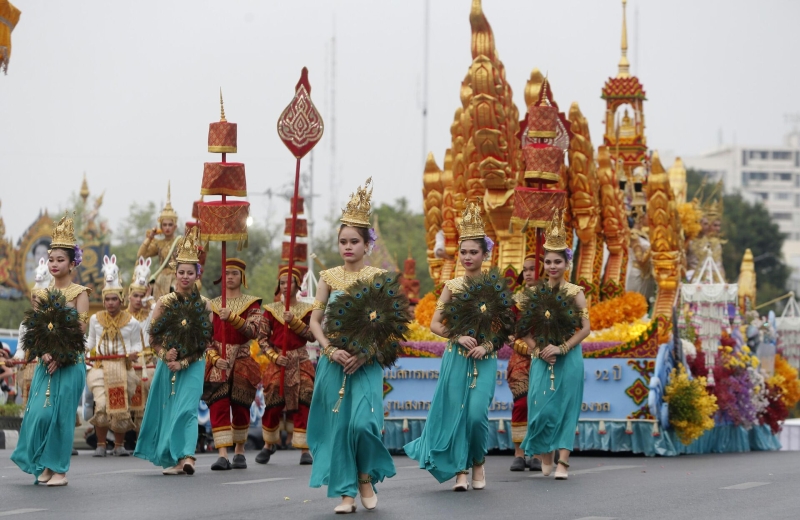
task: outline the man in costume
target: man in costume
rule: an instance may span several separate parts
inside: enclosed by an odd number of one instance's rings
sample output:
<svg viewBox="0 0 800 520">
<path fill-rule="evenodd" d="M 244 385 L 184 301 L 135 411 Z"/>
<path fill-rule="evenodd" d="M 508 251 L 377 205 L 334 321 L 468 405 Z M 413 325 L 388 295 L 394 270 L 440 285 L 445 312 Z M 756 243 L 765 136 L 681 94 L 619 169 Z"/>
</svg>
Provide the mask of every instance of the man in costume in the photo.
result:
<svg viewBox="0 0 800 520">
<path fill-rule="evenodd" d="M 170 189 L 168 184 L 167 202 L 158 219 L 159 227 L 147 231 L 145 240 L 138 250 L 137 256 L 146 258 L 158 256 L 158 268 L 151 278 L 149 283 L 154 284 L 153 291 L 153 297 L 156 302 L 162 296 L 171 292 L 171 285 L 175 275 L 175 269 L 169 265 L 176 246 L 181 236 L 176 233 L 178 220 L 178 216 L 171 205 L 170 196 Z M 164 234 L 164 239 L 155 239 L 156 234 Z"/>
<path fill-rule="evenodd" d="M 152 308 L 152 298 L 145 305 L 144 300 L 149 291 L 148 287 L 141 285 L 134 279 L 128 289 L 128 303 L 127 312 L 133 316 L 140 324 L 140 336 L 142 347 L 139 358 L 135 362 L 134 368 L 137 378 L 137 387 L 131 399 L 131 407 L 135 426 L 138 431 L 144 415 L 144 407 L 150 387 L 151 380 L 156 366 L 156 361 L 153 351 L 149 346 L 148 330 Z"/>
<path fill-rule="evenodd" d="M 272 363 L 265 370 L 263 381 L 265 410 L 262 420 L 262 426 L 265 448 L 256 456 L 256 463 L 267 464 L 275 445 L 280 444 L 280 426 L 282 413 L 286 412 L 286 430 L 292 432 L 292 445 L 301 450 L 300 465 L 307 465 L 313 462 L 306 439 L 308 416 L 314 385 L 315 372 L 305 345 L 314 339 L 309 327 L 312 305 L 297 301 L 296 296 L 302 280 L 301 270 L 296 267 L 292 271 L 290 310 L 286 313 L 284 300 L 289 276 L 288 266 L 281 266 L 279 273 L 279 285 L 275 293 L 282 295 L 281 301 L 265 305 L 265 319 L 267 323 L 269 340 L 265 353 Z M 284 392 L 281 396 L 280 380 L 281 369 L 284 369 Z M 282 355 L 283 346 L 287 339 L 286 356 Z M 293 430 L 288 427 L 289 419 L 293 419 Z"/>
<path fill-rule="evenodd" d="M 140 324 L 130 313 L 121 309 L 123 301 L 123 287 L 111 287 L 107 284 L 102 292 L 104 309 L 91 317 L 89 324 L 89 335 L 87 343 L 91 366 L 86 378 L 87 387 L 92 391 L 94 398 L 94 416 L 88 421 L 95 426 L 98 442 L 93 457 L 106 457 L 106 436 L 109 429 L 114 433 L 115 445 L 111 455 L 122 456 L 130 455 L 124 447 L 124 436 L 126 432 L 135 428 L 131 414 L 131 398 L 135 395 L 138 379 L 131 363 L 139 358 L 142 347 L 142 337 Z"/>
<path fill-rule="evenodd" d="M 207 352 L 207 362 L 203 398 L 209 407 L 214 443 L 219 452 L 219 459 L 211 465 L 211 470 L 243 469 L 247 467 L 244 451 L 250 420 L 250 407 L 256 395 L 257 386 L 260 381 L 260 370 L 258 364 L 250 355 L 250 342 L 258 338 L 264 324 L 260 298 L 241 293 L 241 286 L 247 288 L 244 261 L 236 258 L 227 258 L 224 276 L 226 287 L 226 307 L 222 308 L 220 296 L 211 301 L 213 312 L 213 341 Z M 235 445 L 233 463 L 228 460 L 228 448 Z M 225 347 L 222 343 L 224 327 Z M 213 283 L 222 282 L 222 277 Z"/>
</svg>

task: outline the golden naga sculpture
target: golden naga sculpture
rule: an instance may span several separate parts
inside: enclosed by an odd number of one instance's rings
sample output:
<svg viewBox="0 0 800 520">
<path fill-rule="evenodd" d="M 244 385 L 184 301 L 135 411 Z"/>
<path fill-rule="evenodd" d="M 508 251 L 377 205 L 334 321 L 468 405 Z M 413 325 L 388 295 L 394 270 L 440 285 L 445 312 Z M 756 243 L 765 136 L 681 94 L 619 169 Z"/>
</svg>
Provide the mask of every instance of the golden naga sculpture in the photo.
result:
<svg viewBox="0 0 800 520">
<path fill-rule="evenodd" d="M 597 175 L 601 210 L 600 214 L 603 232 L 609 254 L 600 290 L 601 300 L 610 299 L 621 295 L 624 291 L 624 278 L 627 259 L 628 237 L 629 233 L 626 214 L 616 173 L 611 164 L 611 158 L 607 146 L 599 146 L 598 151 L 598 164 Z"/>
<path fill-rule="evenodd" d="M 756 301 L 756 275 L 754 267 L 754 260 L 752 252 L 748 247 L 743 255 L 738 282 L 738 302 L 741 314 L 744 315 L 755 307 Z"/>
<path fill-rule="evenodd" d="M 577 258 L 575 264 L 577 284 L 584 288 L 588 306 L 595 299 L 599 299 L 599 290 L 600 286 L 599 273 L 595 275 L 595 259 L 599 251 L 602 260 L 602 249 L 596 246 L 603 243 L 599 225 L 599 186 L 594 158 L 594 152 L 589 133 L 589 126 L 577 103 L 573 102 L 569 112 L 570 128 L 573 134 L 569 147 L 569 165 L 568 184 L 572 223 L 580 242 Z"/>
<path fill-rule="evenodd" d="M 651 247 L 651 256 L 654 275 L 658 288 L 653 315 L 658 323 L 659 339 L 665 342 L 671 332 L 671 313 L 677 297 L 681 272 L 681 260 L 680 219 L 668 176 L 660 161 L 658 153 L 654 152 L 652 156 L 652 167 L 646 188 L 647 202 L 647 217 Z"/>
<path fill-rule="evenodd" d="M 461 87 L 461 107 L 456 111 L 451 129 L 452 145 L 444 169 L 437 173 L 438 167 L 426 165 L 426 180 L 423 192 L 427 212 L 430 208 L 439 207 L 441 214 L 441 233 L 433 228 L 438 220 L 438 215 L 426 221 L 428 250 L 436 254 L 436 234 L 444 241 L 442 258 L 436 258 L 430 272 L 438 284 L 457 275 L 460 267 L 455 260 L 458 244 L 457 224 L 460 219 L 464 200 L 482 199 L 486 217 L 486 234 L 499 244 L 492 257 L 492 263 L 503 265 L 511 264 L 523 251 L 521 236 L 512 236 L 509 229 L 513 205 L 513 191 L 518 182 L 516 173 L 520 171 L 521 155 L 518 136 L 519 128 L 519 113 L 513 102 L 511 89 L 505 77 L 504 67 L 498 56 L 492 30 L 483 12 L 480 0 L 473 0 L 470 12 L 472 63 Z M 435 193 L 441 185 L 441 203 Z"/>
<path fill-rule="evenodd" d="M 430 276 L 435 280 L 439 277 L 444 260 L 445 237 L 442 228 L 443 219 L 442 212 L 442 204 L 444 187 L 442 181 L 443 172 L 436 164 L 433 153 L 429 153 L 426 162 L 423 177 L 423 186 L 426 239 L 428 246 L 427 253 Z"/>
</svg>

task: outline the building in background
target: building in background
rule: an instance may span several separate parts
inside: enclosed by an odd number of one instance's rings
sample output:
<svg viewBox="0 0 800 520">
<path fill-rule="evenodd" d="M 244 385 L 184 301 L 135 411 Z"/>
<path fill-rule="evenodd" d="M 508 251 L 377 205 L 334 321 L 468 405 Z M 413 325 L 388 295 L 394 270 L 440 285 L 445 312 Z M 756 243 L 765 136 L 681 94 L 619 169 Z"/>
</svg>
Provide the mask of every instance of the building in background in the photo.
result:
<svg viewBox="0 0 800 520">
<path fill-rule="evenodd" d="M 749 202 L 761 202 L 768 210 L 773 220 L 787 236 L 782 251 L 786 262 L 792 269 L 788 288 L 800 294 L 800 132 L 796 129 L 786 136 L 783 147 L 728 146 L 694 157 L 684 159 L 685 168 L 695 170 L 706 176 L 710 184 L 719 180 L 723 181 L 726 194 L 739 193 Z"/>
</svg>

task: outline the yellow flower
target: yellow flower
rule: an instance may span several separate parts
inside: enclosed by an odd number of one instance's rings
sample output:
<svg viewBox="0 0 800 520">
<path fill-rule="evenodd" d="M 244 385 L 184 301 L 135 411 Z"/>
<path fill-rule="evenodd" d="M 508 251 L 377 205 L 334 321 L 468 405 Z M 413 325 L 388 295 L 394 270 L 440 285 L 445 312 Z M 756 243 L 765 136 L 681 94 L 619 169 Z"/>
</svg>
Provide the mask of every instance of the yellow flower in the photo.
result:
<svg viewBox="0 0 800 520">
<path fill-rule="evenodd" d="M 701 436 L 706 431 L 714 428 L 714 421 L 713 417 L 718 408 L 715 396 L 709 394 L 706 389 L 706 380 L 702 376 L 689 381 L 685 366 L 681 365 L 676 369 L 672 370 L 669 383 L 665 389 L 664 399 L 669 405 L 670 424 L 674 427 L 677 435 L 683 444 L 687 445 Z"/>
</svg>

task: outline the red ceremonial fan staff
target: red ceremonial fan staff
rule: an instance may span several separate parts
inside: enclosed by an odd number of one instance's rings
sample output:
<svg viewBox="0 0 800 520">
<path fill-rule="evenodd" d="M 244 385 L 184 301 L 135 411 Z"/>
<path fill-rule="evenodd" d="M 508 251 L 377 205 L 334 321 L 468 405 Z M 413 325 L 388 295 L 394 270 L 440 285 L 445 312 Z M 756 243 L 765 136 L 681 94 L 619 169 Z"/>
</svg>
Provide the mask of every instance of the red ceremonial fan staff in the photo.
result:
<svg viewBox="0 0 800 520">
<path fill-rule="evenodd" d="M 321 116 L 315 107 L 310 97 L 311 87 L 308 78 L 308 71 L 305 66 L 301 72 L 301 77 L 296 86 L 295 96 L 282 113 L 277 124 L 278 135 L 296 159 L 295 182 L 291 208 L 292 213 L 290 235 L 290 245 L 288 257 L 288 274 L 293 272 L 296 260 L 302 261 L 306 259 L 296 254 L 297 218 L 299 207 L 299 187 L 301 159 L 318 143 L 322 136 L 324 128 Z M 287 283 L 284 301 L 284 312 L 290 312 L 291 293 L 292 283 Z M 289 323 L 284 323 L 284 339 L 282 347 L 282 356 L 286 357 L 289 334 Z M 284 393 L 285 368 L 282 367 L 280 379 L 281 397 Z"/>
</svg>

